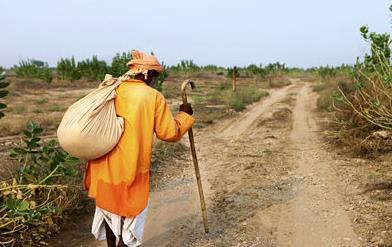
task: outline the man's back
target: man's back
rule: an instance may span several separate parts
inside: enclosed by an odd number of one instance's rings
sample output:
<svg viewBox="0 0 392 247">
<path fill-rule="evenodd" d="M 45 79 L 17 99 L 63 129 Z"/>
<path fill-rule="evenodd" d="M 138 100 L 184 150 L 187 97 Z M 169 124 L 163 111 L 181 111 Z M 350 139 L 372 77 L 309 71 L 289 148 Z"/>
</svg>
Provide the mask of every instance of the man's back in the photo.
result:
<svg viewBox="0 0 392 247">
<path fill-rule="evenodd" d="M 187 114 L 181 111 L 174 119 L 162 94 L 150 87 L 142 81 L 134 80 L 124 82 L 118 87 L 115 103 L 117 115 L 124 118 L 124 132 L 118 144 L 110 153 L 96 160 L 89 161 L 86 175 L 85 184 L 89 191 L 89 196 L 95 198 L 98 206 L 111 212 L 123 216 L 134 216 L 138 214 L 145 208 L 148 199 L 149 183 L 149 173 L 151 157 L 153 137 L 154 131 L 158 138 L 167 141 L 178 141 L 193 123 L 195 119 Z"/>
</svg>

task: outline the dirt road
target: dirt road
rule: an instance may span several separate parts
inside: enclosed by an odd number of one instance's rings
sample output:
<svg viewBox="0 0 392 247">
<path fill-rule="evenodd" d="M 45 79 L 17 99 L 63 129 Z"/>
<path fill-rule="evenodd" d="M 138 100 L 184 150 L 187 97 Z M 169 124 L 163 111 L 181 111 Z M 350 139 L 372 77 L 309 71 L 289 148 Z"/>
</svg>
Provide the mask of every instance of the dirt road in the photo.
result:
<svg viewBox="0 0 392 247">
<path fill-rule="evenodd" d="M 314 111 L 316 96 L 312 91 L 310 85 L 295 80 L 292 85 L 271 91 L 269 97 L 252 106 L 244 113 L 233 119 L 221 122 L 200 131 L 196 131 L 196 142 L 207 203 L 211 232 L 207 235 L 203 233 L 196 185 L 190 159 L 185 163 L 183 171 L 168 182 L 153 190 L 151 194 L 150 205 L 143 246 L 309 246 L 359 246 L 358 237 L 353 231 L 349 214 L 344 208 L 345 202 L 341 193 L 343 185 L 339 181 L 331 164 L 336 163 L 324 149 L 318 133 Z M 170 164 L 167 164 L 167 174 L 171 173 Z M 97 246 L 98 242 L 90 242 L 90 246 Z"/>
</svg>

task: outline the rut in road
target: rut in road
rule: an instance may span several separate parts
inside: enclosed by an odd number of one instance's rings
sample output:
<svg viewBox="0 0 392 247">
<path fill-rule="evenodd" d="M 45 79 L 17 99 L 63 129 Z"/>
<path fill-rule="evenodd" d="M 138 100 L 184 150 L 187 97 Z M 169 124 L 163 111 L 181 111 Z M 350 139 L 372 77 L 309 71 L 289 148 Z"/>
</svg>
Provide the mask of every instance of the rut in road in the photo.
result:
<svg viewBox="0 0 392 247">
<path fill-rule="evenodd" d="M 315 105 L 316 96 L 312 92 L 309 84 L 294 80 L 291 86 L 271 91 L 270 96 L 251 107 L 243 114 L 234 119 L 215 124 L 201 131 L 196 131 L 196 142 L 210 225 L 210 233 L 206 235 L 203 231 L 199 202 L 194 174 L 190 158 L 182 173 L 168 183 L 154 189 L 151 193 L 149 210 L 144 239 L 144 246 L 292 246 L 358 246 L 357 238 L 351 227 L 348 213 L 344 209 L 345 202 L 339 192 L 341 186 L 334 176 L 334 172 L 330 165 L 333 161 L 323 149 L 317 131 L 317 127 L 312 110 Z M 91 242 L 92 246 L 98 246 L 96 242 Z M 171 172 L 169 163 L 167 173 Z"/>
<path fill-rule="evenodd" d="M 273 223 L 277 229 L 274 234 L 280 246 L 359 246 L 358 239 L 352 229 L 348 214 L 344 209 L 344 201 L 338 192 L 342 186 L 337 179 L 335 172 L 330 165 L 335 162 L 326 151 L 322 149 L 317 133 L 317 125 L 312 113 L 316 102 L 316 97 L 312 93 L 310 85 L 307 85 L 301 88 L 297 95 L 296 104 L 293 113 L 293 127 L 290 136 L 291 142 L 289 148 L 293 156 L 292 162 L 296 169 L 291 174 L 302 181 L 296 188 L 296 195 L 289 203 L 281 205 L 273 206 L 260 219 L 269 222 L 276 221 Z"/>
</svg>

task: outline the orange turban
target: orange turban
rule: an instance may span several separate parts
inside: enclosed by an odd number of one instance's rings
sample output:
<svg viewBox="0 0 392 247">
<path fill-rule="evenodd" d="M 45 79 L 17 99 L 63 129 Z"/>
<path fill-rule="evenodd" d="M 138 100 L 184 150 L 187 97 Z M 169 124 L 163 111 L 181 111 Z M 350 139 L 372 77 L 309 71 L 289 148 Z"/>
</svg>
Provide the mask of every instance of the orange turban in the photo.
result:
<svg viewBox="0 0 392 247">
<path fill-rule="evenodd" d="M 159 73 L 164 71 L 163 67 L 155 56 L 141 52 L 136 50 L 132 50 L 131 52 L 132 58 L 127 64 L 129 68 L 129 72 L 132 74 L 140 74 L 138 73 L 146 74 L 148 70 L 153 70 L 159 72 Z"/>
</svg>

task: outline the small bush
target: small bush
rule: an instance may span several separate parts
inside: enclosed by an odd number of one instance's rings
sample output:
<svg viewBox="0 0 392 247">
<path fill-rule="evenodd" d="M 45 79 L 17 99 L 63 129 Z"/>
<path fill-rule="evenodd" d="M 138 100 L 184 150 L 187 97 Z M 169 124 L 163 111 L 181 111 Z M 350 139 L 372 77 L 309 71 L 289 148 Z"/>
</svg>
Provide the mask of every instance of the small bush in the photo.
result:
<svg viewBox="0 0 392 247">
<path fill-rule="evenodd" d="M 27 78 L 37 78 L 49 83 L 51 82 L 53 78 L 51 69 L 49 68 L 47 63 L 37 60 L 32 59 L 28 60 L 22 60 L 20 61 L 18 66 L 14 66 L 13 69 L 18 77 Z"/>
<path fill-rule="evenodd" d="M 181 60 L 177 65 L 173 66 L 170 67 L 170 70 L 174 72 L 195 72 L 200 70 L 202 68 L 195 64 L 193 60 Z"/>
<path fill-rule="evenodd" d="M 78 63 L 77 68 L 78 66 L 78 72 L 79 70 L 81 77 L 90 81 L 102 81 L 106 73 L 108 73 L 109 69 L 105 61 L 101 60 L 98 60 L 97 56 L 93 56 L 91 60 L 89 59 L 84 60 Z"/>
<path fill-rule="evenodd" d="M 325 83 L 316 83 L 318 84 L 314 84 L 312 87 L 312 90 L 315 92 L 320 92 L 326 89 L 326 87 L 327 87 Z"/>
<path fill-rule="evenodd" d="M 19 105 L 18 105 L 11 109 L 13 109 L 13 113 L 14 112 L 17 114 L 24 114 L 26 111 L 26 106 L 21 104 Z"/>
<path fill-rule="evenodd" d="M 231 86 L 229 83 L 225 82 L 220 82 L 218 86 L 218 89 L 221 90 L 226 90 L 230 88 Z"/>
<path fill-rule="evenodd" d="M 37 114 L 42 113 L 43 113 L 42 109 L 36 108 L 37 109 L 33 109 L 32 112 Z"/>
<path fill-rule="evenodd" d="M 72 59 L 64 58 L 66 59 L 61 58 L 61 59 L 57 64 L 57 75 L 58 79 L 63 80 L 68 80 L 73 81 L 77 80 L 81 78 L 81 75 L 77 67 L 74 57 L 70 58 Z"/>
<path fill-rule="evenodd" d="M 232 108 L 237 111 L 241 111 L 245 109 L 248 104 L 255 102 L 259 100 L 263 97 L 268 95 L 268 92 L 261 90 L 260 90 L 253 86 L 249 86 L 251 87 L 241 88 L 237 90 L 237 92 L 226 91 L 226 101 L 228 105 Z"/>
<path fill-rule="evenodd" d="M 34 102 L 36 105 L 40 105 L 48 103 L 48 99 L 44 98 L 43 99 L 39 99 Z"/>
<path fill-rule="evenodd" d="M 60 148 L 55 140 L 51 140 L 47 142 L 42 142 L 41 135 L 43 130 L 36 124 L 30 122 L 27 127 L 23 132 L 23 137 L 24 145 L 13 149 L 11 154 L 11 158 L 20 163 L 21 167 L 19 171 L 18 176 L 10 180 L 0 182 L 0 233 L 0 242 L 5 246 L 30 246 L 39 242 L 47 238 L 50 234 L 59 230 L 64 211 L 70 209 L 77 200 L 78 193 L 75 187 L 69 186 L 70 179 L 77 174 L 76 165 L 80 163 L 79 160 L 69 155 Z"/>
<path fill-rule="evenodd" d="M 233 109 L 236 111 L 243 111 L 246 107 L 245 103 L 240 99 L 236 97 L 230 97 L 228 100 L 228 105 Z"/>
<path fill-rule="evenodd" d="M 193 105 L 197 105 L 202 103 L 202 97 L 198 95 L 194 95 L 193 97 L 192 95 L 192 103 Z"/>
<path fill-rule="evenodd" d="M 231 67 L 227 68 L 227 77 L 232 78 L 233 76 L 234 67 Z M 237 79 L 240 75 L 240 73 L 239 68 L 235 67 L 235 76 Z"/>
<path fill-rule="evenodd" d="M 159 91 L 162 92 L 163 88 L 163 84 L 164 82 L 167 78 L 169 75 L 168 68 L 162 61 L 162 66 L 164 67 L 164 71 L 159 74 L 154 80 L 153 85 L 154 88 Z"/>
<path fill-rule="evenodd" d="M 51 105 L 48 110 L 51 112 L 63 112 L 67 109 L 66 108 L 57 104 L 53 104 L 55 105 Z"/>
<path fill-rule="evenodd" d="M 124 52 L 122 53 L 117 53 L 115 57 L 113 57 L 111 65 L 111 74 L 115 77 L 119 77 L 128 71 L 128 67 L 127 64 L 131 59 L 132 58 L 130 53 L 128 52 Z"/>
</svg>

